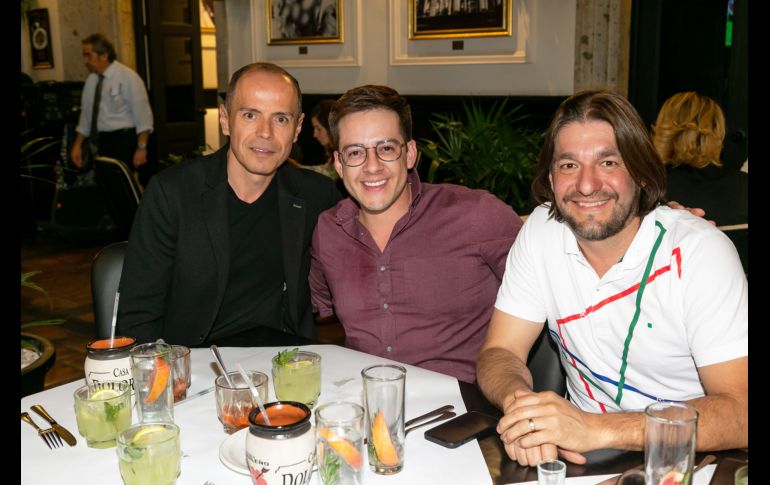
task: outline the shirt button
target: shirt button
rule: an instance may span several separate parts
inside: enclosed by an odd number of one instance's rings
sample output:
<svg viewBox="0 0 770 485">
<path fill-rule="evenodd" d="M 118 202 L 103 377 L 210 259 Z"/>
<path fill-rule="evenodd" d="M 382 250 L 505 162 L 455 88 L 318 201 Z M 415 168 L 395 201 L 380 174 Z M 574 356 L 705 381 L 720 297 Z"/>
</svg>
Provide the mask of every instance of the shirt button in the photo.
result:
<svg viewBox="0 0 770 485">
<path fill-rule="evenodd" d="M 383 309 L 387 310 L 389 306 L 387 303 L 384 303 L 383 305 Z"/>
<path fill-rule="evenodd" d="M 203 341 L 204 339 L 204 335 L 199 335 L 199 341 Z"/>
<path fill-rule="evenodd" d="M 388 353 L 392 352 L 392 346 L 388 345 L 386 348 L 386 350 Z"/>
<path fill-rule="evenodd" d="M 385 265 L 381 265 L 379 268 L 380 271 L 383 272 L 384 272 L 386 268 Z"/>
</svg>

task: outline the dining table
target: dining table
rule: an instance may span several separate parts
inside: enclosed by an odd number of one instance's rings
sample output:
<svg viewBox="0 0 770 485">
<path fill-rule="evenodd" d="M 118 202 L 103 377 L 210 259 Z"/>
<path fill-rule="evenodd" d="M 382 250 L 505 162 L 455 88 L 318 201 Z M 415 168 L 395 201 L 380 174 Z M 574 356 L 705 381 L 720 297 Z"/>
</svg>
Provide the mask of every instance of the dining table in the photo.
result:
<svg viewBox="0 0 770 485">
<path fill-rule="evenodd" d="M 245 463 L 245 439 L 248 427 L 228 436 L 217 418 L 213 381 L 220 373 L 208 348 L 195 348 L 190 351 L 192 380 L 186 398 L 174 405 L 174 422 L 180 427 L 181 471 L 176 483 L 180 485 L 218 485 L 251 483 Z M 77 436 L 77 445 L 50 449 L 31 426 L 21 422 L 21 484 L 121 484 L 116 448 L 100 449 L 89 448 L 77 429 L 72 393 L 86 381 L 82 379 L 21 398 L 21 412 L 28 411 L 35 404 L 42 405 L 55 420 Z M 363 479 L 366 484 L 464 484 L 476 485 L 536 482 L 537 474 L 534 468 L 520 466 L 508 458 L 497 434 L 450 449 L 424 439 L 423 432 L 431 426 L 409 434 L 405 440 L 404 469 L 395 475 L 377 475 L 365 465 Z M 458 415 L 471 409 L 498 417 L 501 413 L 488 402 L 475 384 L 459 381 L 453 377 L 411 365 L 402 364 L 407 370 L 405 397 L 405 419 L 417 416 L 444 405 L 451 404 Z M 320 354 L 322 361 L 321 393 L 315 407 L 330 401 L 350 401 L 362 404 L 361 370 L 368 365 L 397 362 L 336 345 L 310 344 L 298 348 Z M 643 462 L 643 453 L 617 450 L 601 450 L 587 454 L 587 465 L 568 464 L 566 485 L 594 484 Z M 239 364 L 245 369 L 260 371 L 269 376 L 268 401 L 275 400 L 271 372 L 271 359 L 287 345 L 257 347 L 218 347 L 225 365 L 231 371 Z M 749 460 L 746 449 L 717 453 L 719 459 Z M 714 472 L 715 464 L 696 474 L 695 485 L 708 485 Z M 319 473 L 313 472 L 309 485 L 320 485 Z M 49 426 L 34 413 L 30 413 L 42 428 Z M 711 481 L 715 485 L 732 485 L 732 481 Z M 135 409 L 132 422 L 137 422 Z"/>
</svg>

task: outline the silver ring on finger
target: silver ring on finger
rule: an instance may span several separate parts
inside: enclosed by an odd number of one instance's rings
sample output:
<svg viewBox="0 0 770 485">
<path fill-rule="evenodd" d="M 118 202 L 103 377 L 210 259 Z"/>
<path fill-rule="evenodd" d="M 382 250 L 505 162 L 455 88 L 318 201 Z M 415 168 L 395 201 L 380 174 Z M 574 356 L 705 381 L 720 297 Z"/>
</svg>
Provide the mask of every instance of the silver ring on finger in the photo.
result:
<svg viewBox="0 0 770 485">
<path fill-rule="evenodd" d="M 534 432 L 537 430 L 534 422 L 532 418 L 529 418 L 528 423 L 530 431 L 530 432 Z"/>
</svg>

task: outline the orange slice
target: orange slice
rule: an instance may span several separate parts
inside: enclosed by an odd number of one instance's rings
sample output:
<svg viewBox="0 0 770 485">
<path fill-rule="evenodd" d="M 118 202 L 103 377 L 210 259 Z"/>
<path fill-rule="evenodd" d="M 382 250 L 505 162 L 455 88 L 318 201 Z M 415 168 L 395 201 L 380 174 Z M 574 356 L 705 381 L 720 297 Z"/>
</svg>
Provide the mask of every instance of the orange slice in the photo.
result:
<svg viewBox="0 0 770 485">
<path fill-rule="evenodd" d="M 349 440 L 338 436 L 333 432 L 327 428 L 319 428 L 318 432 L 326 441 L 355 471 L 359 470 L 362 464 L 362 455 Z"/>
<path fill-rule="evenodd" d="M 673 470 L 667 473 L 662 477 L 660 481 L 660 485 L 678 485 L 683 482 L 684 475 L 683 473 Z"/>
<path fill-rule="evenodd" d="M 156 370 L 155 370 L 151 386 L 150 391 L 144 400 L 144 404 L 150 404 L 155 402 L 165 389 L 169 380 L 171 372 L 171 366 L 164 360 L 160 357 L 156 357 L 155 360 Z"/>
<path fill-rule="evenodd" d="M 399 459 L 389 433 L 387 424 L 381 411 L 378 411 L 375 416 L 372 427 L 372 439 L 376 454 L 380 462 L 386 466 L 397 466 L 399 463 Z"/>
</svg>

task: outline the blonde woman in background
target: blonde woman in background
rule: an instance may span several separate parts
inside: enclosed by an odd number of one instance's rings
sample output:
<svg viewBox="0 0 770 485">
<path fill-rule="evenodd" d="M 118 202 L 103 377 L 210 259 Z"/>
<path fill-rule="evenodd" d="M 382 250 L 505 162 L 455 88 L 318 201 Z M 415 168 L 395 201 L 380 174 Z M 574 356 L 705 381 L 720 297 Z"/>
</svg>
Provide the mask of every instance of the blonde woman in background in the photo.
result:
<svg viewBox="0 0 770 485">
<path fill-rule="evenodd" d="M 725 134 L 725 119 L 722 109 L 712 98 L 691 91 L 678 93 L 670 97 L 663 105 L 653 126 L 653 142 L 667 170 L 667 200 L 675 200 L 687 207 L 699 207 L 705 210 L 708 218 L 716 221 L 717 225 L 739 224 L 748 222 L 748 174 L 741 171 L 724 169 L 720 158 Z"/>
</svg>

